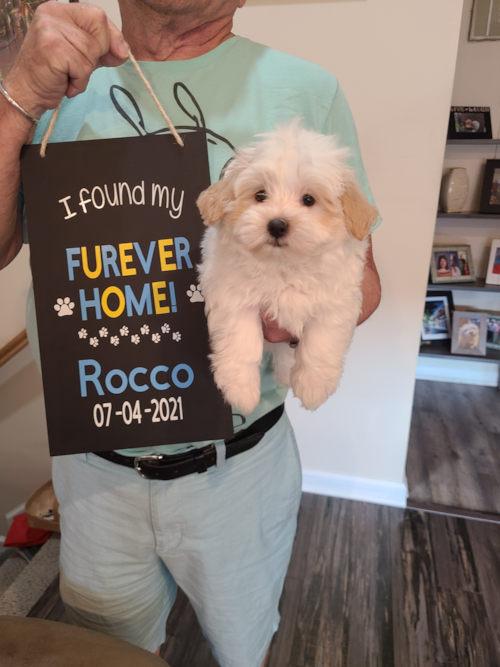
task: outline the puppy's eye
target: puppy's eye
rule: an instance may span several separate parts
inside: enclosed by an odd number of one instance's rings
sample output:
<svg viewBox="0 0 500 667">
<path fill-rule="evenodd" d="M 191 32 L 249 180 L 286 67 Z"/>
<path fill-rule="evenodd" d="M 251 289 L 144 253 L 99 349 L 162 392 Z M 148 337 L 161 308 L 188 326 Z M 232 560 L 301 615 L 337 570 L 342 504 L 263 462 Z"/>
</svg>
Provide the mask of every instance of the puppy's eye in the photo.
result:
<svg viewBox="0 0 500 667">
<path fill-rule="evenodd" d="M 255 200 L 258 202 L 262 202 L 266 200 L 267 199 L 267 195 L 265 191 L 263 190 L 259 191 L 255 194 Z"/>
<path fill-rule="evenodd" d="M 307 194 L 302 197 L 302 204 L 309 207 L 314 205 L 315 201 L 314 197 L 308 194 Z"/>
</svg>

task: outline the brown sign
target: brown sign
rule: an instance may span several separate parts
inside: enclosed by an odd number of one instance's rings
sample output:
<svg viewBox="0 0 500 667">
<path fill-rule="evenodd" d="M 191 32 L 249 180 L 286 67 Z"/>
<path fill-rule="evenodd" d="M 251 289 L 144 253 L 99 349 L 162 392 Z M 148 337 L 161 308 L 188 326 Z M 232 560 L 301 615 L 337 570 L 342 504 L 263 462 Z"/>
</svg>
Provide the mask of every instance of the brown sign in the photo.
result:
<svg viewBox="0 0 500 667">
<path fill-rule="evenodd" d="M 187 133 L 184 149 L 170 136 L 145 137 L 50 144 L 43 160 L 36 145 L 25 148 L 22 166 L 49 438 L 51 455 L 141 447 L 225 438 L 233 434 L 231 412 L 214 383 L 208 361 L 209 348 L 203 298 L 195 276 L 203 227 L 195 202 L 200 192 L 210 185 L 205 136 Z"/>
</svg>

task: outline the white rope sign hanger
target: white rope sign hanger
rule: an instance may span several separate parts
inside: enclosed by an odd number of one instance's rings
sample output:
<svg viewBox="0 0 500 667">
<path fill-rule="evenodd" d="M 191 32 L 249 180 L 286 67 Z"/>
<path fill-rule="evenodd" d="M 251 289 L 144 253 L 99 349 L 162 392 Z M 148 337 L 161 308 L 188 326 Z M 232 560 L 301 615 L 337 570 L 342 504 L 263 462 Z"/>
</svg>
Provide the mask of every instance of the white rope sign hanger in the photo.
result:
<svg viewBox="0 0 500 667">
<path fill-rule="evenodd" d="M 180 146 L 183 147 L 184 143 L 172 122 L 166 113 L 148 81 L 138 64 L 130 49 L 128 49 L 128 55 L 130 60 L 158 108 L 173 135 Z M 48 127 L 44 135 L 41 143 L 40 152 L 41 158 L 45 157 L 48 142 L 53 131 L 57 120 L 62 103 L 62 100 L 52 115 L 52 116 Z"/>
</svg>

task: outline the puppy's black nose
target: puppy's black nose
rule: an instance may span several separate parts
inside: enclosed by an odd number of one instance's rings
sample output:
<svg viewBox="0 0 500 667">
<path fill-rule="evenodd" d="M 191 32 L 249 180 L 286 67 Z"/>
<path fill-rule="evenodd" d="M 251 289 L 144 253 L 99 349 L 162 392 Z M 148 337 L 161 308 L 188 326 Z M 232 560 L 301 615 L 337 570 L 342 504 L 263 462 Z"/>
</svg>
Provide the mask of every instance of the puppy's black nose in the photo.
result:
<svg viewBox="0 0 500 667">
<path fill-rule="evenodd" d="M 268 230 L 271 236 L 272 236 L 276 239 L 282 238 L 287 233 L 289 226 L 288 222 L 284 220 L 278 219 L 274 219 L 276 220 L 271 220 L 268 224 Z"/>
</svg>

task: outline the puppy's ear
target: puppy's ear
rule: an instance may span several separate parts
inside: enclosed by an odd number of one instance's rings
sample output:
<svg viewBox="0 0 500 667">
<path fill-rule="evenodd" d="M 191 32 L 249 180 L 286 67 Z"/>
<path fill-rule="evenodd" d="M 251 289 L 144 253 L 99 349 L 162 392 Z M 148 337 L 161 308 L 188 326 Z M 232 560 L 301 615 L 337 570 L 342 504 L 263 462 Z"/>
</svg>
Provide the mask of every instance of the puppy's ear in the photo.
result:
<svg viewBox="0 0 500 667">
<path fill-rule="evenodd" d="M 224 214 L 226 207 L 234 198 L 234 192 L 233 185 L 234 179 L 231 174 L 226 173 L 222 178 L 200 194 L 197 203 L 199 209 L 205 225 L 210 226 L 215 225 L 220 221 Z"/>
<path fill-rule="evenodd" d="M 368 235 L 372 226 L 376 222 L 378 215 L 377 209 L 368 201 L 365 195 L 359 186 L 353 174 L 349 173 L 346 177 L 345 182 L 345 190 L 342 198 L 342 202 L 347 229 L 353 237 L 361 241 L 365 239 Z"/>
</svg>

